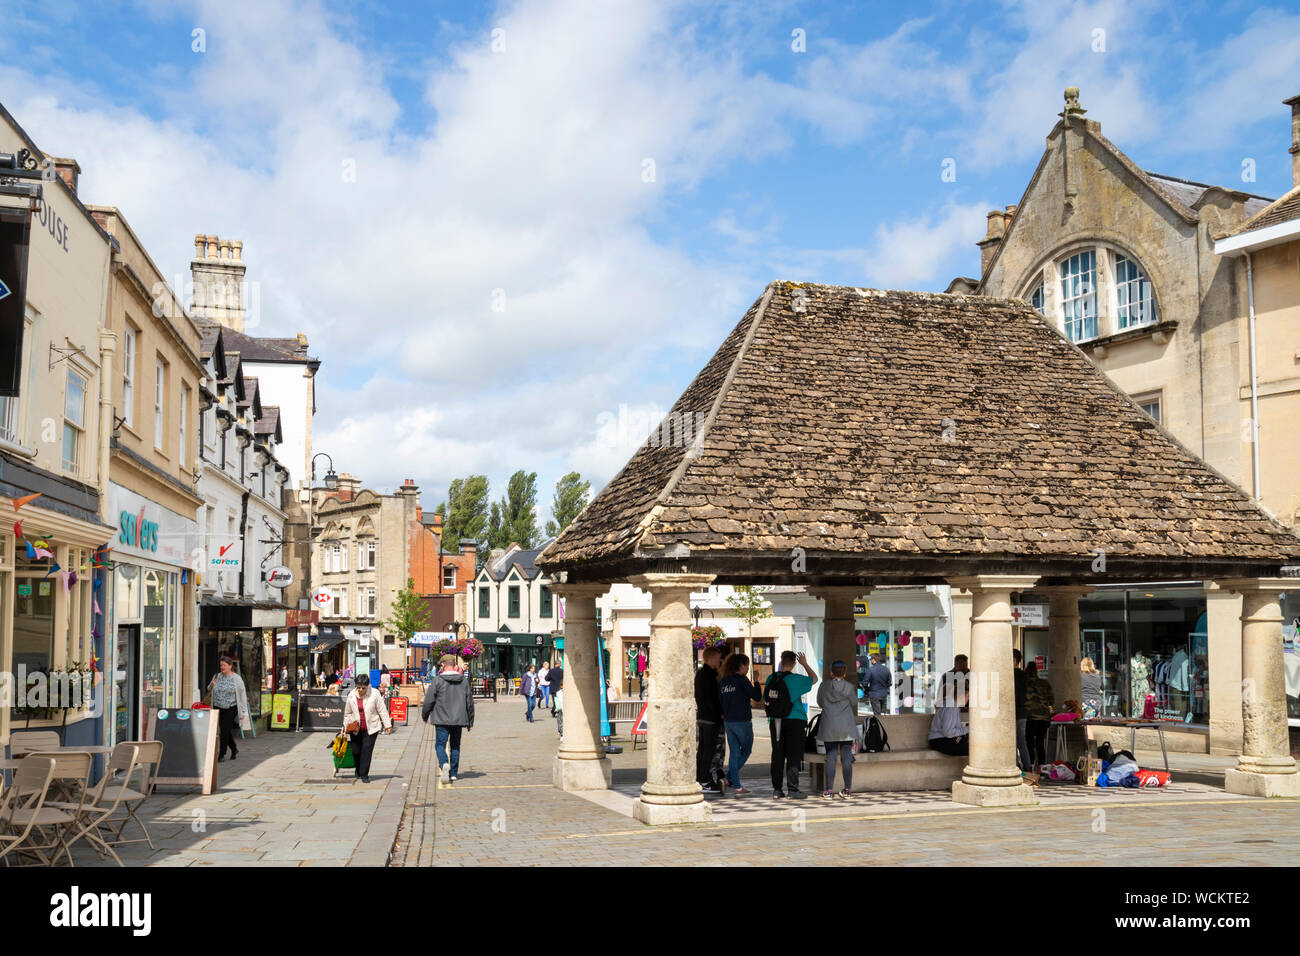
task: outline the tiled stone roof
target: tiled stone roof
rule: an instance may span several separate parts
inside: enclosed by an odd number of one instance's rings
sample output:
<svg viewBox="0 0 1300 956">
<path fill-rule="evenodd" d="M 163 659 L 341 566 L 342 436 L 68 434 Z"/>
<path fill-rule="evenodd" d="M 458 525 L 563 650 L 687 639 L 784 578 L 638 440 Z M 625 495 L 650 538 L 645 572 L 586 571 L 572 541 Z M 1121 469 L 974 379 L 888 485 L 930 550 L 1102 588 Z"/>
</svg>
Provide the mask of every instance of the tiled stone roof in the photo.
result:
<svg viewBox="0 0 1300 956">
<path fill-rule="evenodd" d="M 1300 186 L 1292 190 L 1264 208 L 1232 231 L 1229 235 L 1237 235 L 1300 219 Z"/>
<path fill-rule="evenodd" d="M 547 572 L 648 565 L 664 570 L 699 570 L 723 557 L 772 557 L 789 566 L 793 548 L 881 569 L 909 566 L 956 567 L 956 559 L 978 559 L 984 569 L 1045 568 L 1086 577 L 1099 550 L 1117 570 L 1159 566 L 1212 571 L 1258 564 L 1280 565 L 1300 557 L 1300 542 L 1238 488 L 1162 431 L 1031 307 L 1013 300 L 775 282 L 769 286 L 674 406 L 666 421 L 702 424 L 696 435 L 654 435 L 536 562 Z"/>
</svg>

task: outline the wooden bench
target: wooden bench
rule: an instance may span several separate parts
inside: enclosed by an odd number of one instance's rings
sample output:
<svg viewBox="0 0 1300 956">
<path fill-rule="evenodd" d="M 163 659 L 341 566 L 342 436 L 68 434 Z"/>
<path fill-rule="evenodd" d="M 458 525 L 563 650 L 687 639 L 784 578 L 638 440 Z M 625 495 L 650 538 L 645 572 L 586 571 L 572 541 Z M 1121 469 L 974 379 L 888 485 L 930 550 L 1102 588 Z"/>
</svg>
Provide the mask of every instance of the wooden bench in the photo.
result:
<svg viewBox="0 0 1300 956">
<path fill-rule="evenodd" d="M 888 735 L 890 749 L 879 753 L 856 753 L 854 757 L 852 792 L 926 790 L 947 790 L 959 778 L 969 758 L 948 756 L 928 748 L 928 732 L 933 716 L 929 714 L 884 715 L 880 718 Z M 813 792 L 819 792 L 825 788 L 826 755 L 806 752 L 803 762 L 809 766 Z M 837 768 L 837 788 L 842 785 L 842 768 Z"/>
</svg>

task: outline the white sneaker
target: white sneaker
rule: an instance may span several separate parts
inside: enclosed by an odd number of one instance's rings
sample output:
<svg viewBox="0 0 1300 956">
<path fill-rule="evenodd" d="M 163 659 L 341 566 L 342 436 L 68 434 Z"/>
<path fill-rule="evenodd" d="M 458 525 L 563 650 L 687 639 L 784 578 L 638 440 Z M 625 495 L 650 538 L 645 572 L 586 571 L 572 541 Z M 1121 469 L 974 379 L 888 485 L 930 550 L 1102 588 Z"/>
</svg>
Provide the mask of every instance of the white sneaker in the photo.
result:
<svg viewBox="0 0 1300 956">
<path fill-rule="evenodd" d="M 450 774 L 449 765 L 440 765 L 440 782 L 447 785 L 450 781 Z"/>
</svg>

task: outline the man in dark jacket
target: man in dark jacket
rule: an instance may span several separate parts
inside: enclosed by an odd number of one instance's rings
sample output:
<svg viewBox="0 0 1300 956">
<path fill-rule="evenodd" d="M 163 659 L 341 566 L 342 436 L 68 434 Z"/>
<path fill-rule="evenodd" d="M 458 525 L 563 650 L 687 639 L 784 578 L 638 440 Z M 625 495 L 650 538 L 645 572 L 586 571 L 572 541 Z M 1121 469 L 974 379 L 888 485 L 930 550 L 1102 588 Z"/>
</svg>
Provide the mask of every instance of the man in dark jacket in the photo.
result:
<svg viewBox="0 0 1300 956">
<path fill-rule="evenodd" d="M 881 655 L 874 652 L 871 656 L 871 664 L 865 675 L 865 695 L 870 703 L 873 714 L 878 717 L 883 715 L 887 712 L 889 695 L 892 682 L 892 675 L 888 667 L 883 664 Z"/>
<path fill-rule="evenodd" d="M 694 692 L 697 709 L 697 748 L 696 761 L 697 779 L 704 793 L 722 794 L 723 764 L 725 753 L 725 740 L 718 670 L 722 655 L 718 647 L 709 647 L 702 653 L 703 664 L 695 674 Z"/>
<path fill-rule="evenodd" d="M 558 659 L 555 666 L 551 667 L 548 673 L 547 679 L 549 683 L 549 687 L 551 700 L 551 711 L 553 718 L 556 713 L 556 705 L 555 696 L 563 687 L 564 671 L 560 661 Z"/>
<path fill-rule="evenodd" d="M 1017 734 L 1017 751 L 1023 770 L 1028 772 L 1034 769 L 1027 740 L 1027 685 L 1026 674 L 1022 667 L 1022 652 L 1018 649 L 1013 649 L 1014 670 L 1013 668 L 1015 719 Z"/>
<path fill-rule="evenodd" d="M 435 748 L 440 770 L 440 780 L 444 785 L 458 780 L 460 749 L 463 729 L 472 729 L 474 718 L 474 704 L 471 682 L 466 678 L 459 657 L 447 653 L 440 658 L 438 674 L 431 679 L 421 710 L 423 720 L 434 725 L 436 729 Z M 446 747 L 449 741 L 451 746 L 449 758 Z"/>
</svg>

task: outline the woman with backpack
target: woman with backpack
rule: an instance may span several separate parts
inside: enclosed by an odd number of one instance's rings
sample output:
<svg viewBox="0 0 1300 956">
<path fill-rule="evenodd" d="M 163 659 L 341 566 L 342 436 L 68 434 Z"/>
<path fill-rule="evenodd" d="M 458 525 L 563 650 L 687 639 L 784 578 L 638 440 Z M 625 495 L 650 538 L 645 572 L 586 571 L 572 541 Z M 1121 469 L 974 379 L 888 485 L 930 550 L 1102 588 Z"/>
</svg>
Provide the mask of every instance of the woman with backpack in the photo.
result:
<svg viewBox="0 0 1300 956">
<path fill-rule="evenodd" d="M 823 800 L 833 797 L 837 759 L 843 767 L 844 786 L 837 794 L 842 799 L 848 799 L 852 784 L 853 744 L 857 726 L 857 688 L 846 680 L 847 667 L 845 661 L 837 660 L 831 664 L 831 678 L 822 682 L 818 690 L 817 701 L 821 711 L 818 721 L 818 740 L 824 744 L 826 760 L 826 787 L 821 794 Z"/>
</svg>

